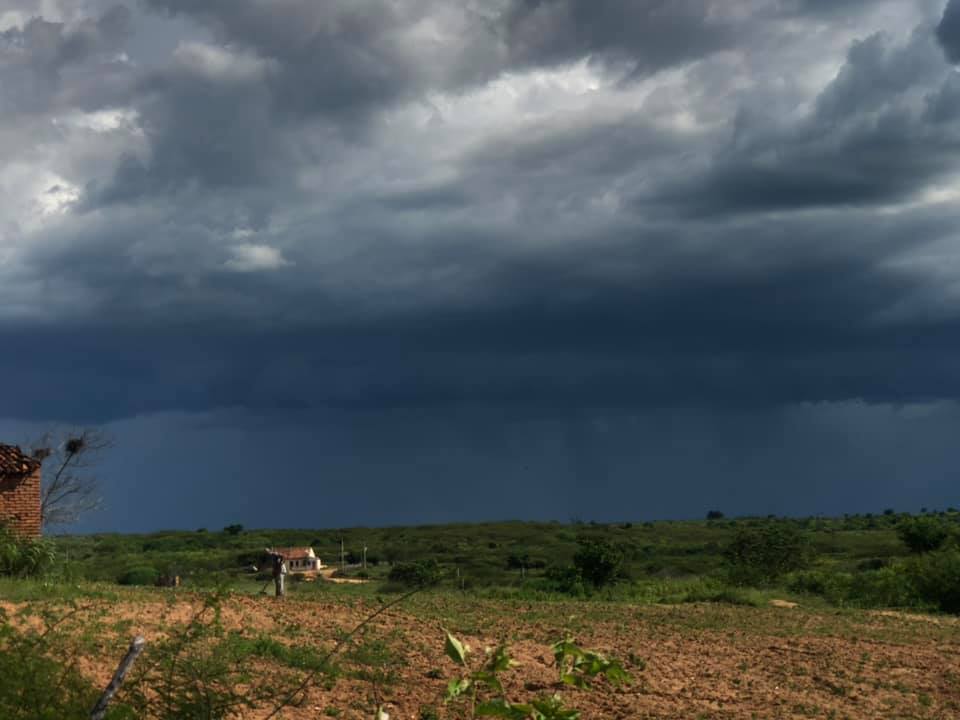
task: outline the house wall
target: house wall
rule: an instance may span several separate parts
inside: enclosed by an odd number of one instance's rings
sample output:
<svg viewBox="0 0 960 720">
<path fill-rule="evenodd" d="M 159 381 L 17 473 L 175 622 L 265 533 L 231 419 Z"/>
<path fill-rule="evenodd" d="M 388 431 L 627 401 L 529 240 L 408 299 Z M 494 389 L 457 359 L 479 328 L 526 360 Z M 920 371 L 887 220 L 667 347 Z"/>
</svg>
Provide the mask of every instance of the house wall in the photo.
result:
<svg viewBox="0 0 960 720">
<path fill-rule="evenodd" d="M 41 533 L 40 492 L 41 471 L 39 468 L 29 476 L 17 476 L 0 478 L 0 519 L 20 535 L 28 537 L 39 537 Z"/>
<path fill-rule="evenodd" d="M 307 558 L 299 558 L 287 561 L 288 571 L 292 573 L 316 571 L 320 566 L 319 560 L 314 557 L 309 557 Z"/>
</svg>

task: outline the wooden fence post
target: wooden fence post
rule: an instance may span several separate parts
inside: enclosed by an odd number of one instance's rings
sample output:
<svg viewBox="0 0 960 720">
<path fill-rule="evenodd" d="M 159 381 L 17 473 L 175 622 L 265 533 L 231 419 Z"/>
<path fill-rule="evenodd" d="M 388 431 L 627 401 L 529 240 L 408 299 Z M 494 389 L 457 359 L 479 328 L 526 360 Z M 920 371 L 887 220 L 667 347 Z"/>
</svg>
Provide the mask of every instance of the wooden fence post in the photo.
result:
<svg viewBox="0 0 960 720">
<path fill-rule="evenodd" d="M 118 666 L 111 680 L 91 712 L 89 720 L 104 720 L 109 703 L 120 687 L 125 677 L 134 663 L 145 647 L 145 637 L 137 636 L 132 641 L 124 657 Z"/>
</svg>

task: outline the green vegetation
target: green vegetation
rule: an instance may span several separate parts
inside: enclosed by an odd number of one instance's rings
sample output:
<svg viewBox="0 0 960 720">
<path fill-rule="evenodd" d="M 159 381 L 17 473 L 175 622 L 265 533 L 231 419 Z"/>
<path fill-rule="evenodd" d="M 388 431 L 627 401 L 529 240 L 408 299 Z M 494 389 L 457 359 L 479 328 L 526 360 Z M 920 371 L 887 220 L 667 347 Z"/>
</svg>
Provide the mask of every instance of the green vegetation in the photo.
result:
<svg viewBox="0 0 960 720">
<path fill-rule="evenodd" d="M 812 552 L 807 534 L 794 524 L 781 522 L 770 522 L 759 525 L 738 527 L 725 550 L 731 582 L 737 585 L 761 587 L 773 585 L 788 572 L 800 570 L 808 566 L 811 560 Z"/>
<path fill-rule="evenodd" d="M 0 717 L 10 720 L 78 720 L 87 718 L 99 694 L 98 690 L 83 677 L 74 664 L 64 665 L 59 656 L 62 650 L 60 635 L 51 632 L 65 618 L 47 613 L 40 616 L 42 629 L 30 626 L 24 631 L 16 630 L 9 624 L 7 614 L 0 608 Z M 126 716 L 116 709 L 106 717 L 115 719 Z"/>
<path fill-rule="evenodd" d="M 918 553 L 932 552 L 941 548 L 947 541 L 955 529 L 938 517 L 923 516 L 919 517 L 906 519 L 899 524 L 897 529 L 898 535 L 911 552 Z"/>
<path fill-rule="evenodd" d="M 56 550 L 55 576 L 65 579 L 108 584 L 153 584 L 158 575 L 181 576 L 185 588 L 229 587 L 244 592 L 259 592 L 267 578 L 256 567 L 266 546 L 312 546 L 326 564 L 337 564 L 342 539 L 349 565 L 336 575 L 370 580 L 366 585 L 334 586 L 325 582 L 291 583 L 290 593 L 306 596 L 368 596 L 427 586 L 434 592 L 462 592 L 479 598 L 549 600 L 571 597 L 642 603 L 716 602 L 755 605 L 776 597 L 805 601 L 804 596 L 842 607 L 895 607 L 955 612 L 959 602 L 951 596 L 957 561 L 960 514 L 952 511 L 913 516 L 888 510 L 881 513 L 830 518 L 729 518 L 714 509 L 701 521 L 626 523 L 513 522 L 412 527 L 317 530 L 250 530 L 234 524 L 221 531 L 171 531 L 140 535 L 59 536 L 44 546 Z M 358 565 L 367 546 L 367 567 Z"/>
<path fill-rule="evenodd" d="M 121 585 L 142 585 L 147 586 L 154 585 L 159 577 L 159 572 L 154 568 L 150 566 L 141 565 L 129 569 L 122 573 L 117 579 L 117 583 Z"/>
<path fill-rule="evenodd" d="M 50 541 L 42 539 L 21 539 L 4 526 L 0 524 L 0 576 L 7 576 L 24 578 L 40 575 L 50 571 L 54 563 L 56 555 L 55 547 Z"/>
<path fill-rule="evenodd" d="M 467 705 L 467 718 L 494 717 L 516 720 L 578 720 L 582 716 L 578 710 L 566 707 L 560 695 L 540 696 L 527 701 L 515 702 L 509 700 L 501 679 L 502 675 L 517 665 L 510 655 L 508 646 L 504 645 L 489 649 L 482 665 L 471 670 L 471 653 L 469 647 L 448 631 L 446 635 L 445 652 L 459 667 L 471 672 L 450 680 L 447 687 L 447 702 L 460 701 Z M 553 643 L 552 648 L 561 683 L 582 689 L 590 687 L 593 680 L 602 677 L 614 687 L 630 682 L 631 678 L 619 662 L 609 660 L 599 653 L 582 649 L 570 639 Z"/>
<path fill-rule="evenodd" d="M 413 562 L 401 562 L 394 565 L 390 570 L 387 577 L 390 582 L 406 587 L 425 587 L 437 585 L 441 579 L 441 569 L 435 558 Z"/>
</svg>

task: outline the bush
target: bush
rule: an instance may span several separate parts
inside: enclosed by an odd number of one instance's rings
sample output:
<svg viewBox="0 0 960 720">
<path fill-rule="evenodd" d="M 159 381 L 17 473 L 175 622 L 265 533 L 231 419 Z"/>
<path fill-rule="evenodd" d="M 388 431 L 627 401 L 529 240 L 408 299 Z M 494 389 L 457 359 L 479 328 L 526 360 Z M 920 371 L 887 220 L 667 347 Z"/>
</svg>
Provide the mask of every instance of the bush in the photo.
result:
<svg viewBox="0 0 960 720">
<path fill-rule="evenodd" d="M 578 541 L 579 547 L 573 559 L 574 566 L 582 578 L 597 588 L 612 584 L 623 577 L 623 568 L 624 556 L 622 551 L 603 539 L 582 539 Z"/>
<path fill-rule="evenodd" d="M 709 520 L 719 520 L 725 517 L 723 512 L 716 510 L 711 510 L 707 512 L 706 519 Z"/>
<path fill-rule="evenodd" d="M 50 541 L 42 539 L 29 539 L 20 538 L 7 528 L 0 525 L 0 576 L 30 577 L 43 574 L 54 565 L 56 558 L 55 548 Z"/>
<path fill-rule="evenodd" d="M 950 536 L 950 530 L 944 522 L 934 517 L 918 517 L 901 522 L 897 530 L 899 537 L 907 546 L 911 552 L 918 554 L 938 550 L 944 545 Z"/>
<path fill-rule="evenodd" d="M 806 568 L 812 558 L 812 550 L 807 535 L 792 523 L 774 522 L 756 525 L 739 527 L 724 553 L 727 561 L 730 580 L 739 585 L 763 586 L 771 584 L 787 573 Z"/>
<path fill-rule="evenodd" d="M 892 565 L 887 567 L 854 575 L 850 584 L 848 595 L 851 604 L 861 607 L 915 607 L 919 605 L 922 598 L 918 598 L 915 587 L 909 575 L 901 565 Z"/>
<path fill-rule="evenodd" d="M 231 524 L 223 528 L 223 532 L 227 534 L 236 536 L 243 532 L 244 528 L 243 524 Z"/>
<path fill-rule="evenodd" d="M 150 566 L 134 566 L 120 575 L 117 579 L 119 585 L 136 586 L 155 585 L 159 577 L 159 573 L 157 569 Z"/>
<path fill-rule="evenodd" d="M 439 582 L 441 575 L 440 567 L 435 559 L 427 560 L 409 563 L 398 563 L 391 568 L 388 577 L 390 582 L 412 587 L 417 586 L 428 586 L 435 585 Z"/>
<path fill-rule="evenodd" d="M 908 567 L 908 575 L 919 597 L 923 600 L 938 607 L 942 611 L 956 614 L 960 613 L 960 551 L 954 548 L 929 553 L 912 561 Z"/>
<path fill-rule="evenodd" d="M 824 570 L 816 570 L 791 574 L 786 584 L 791 591 L 817 595 L 822 597 L 834 605 L 864 607 L 916 607 L 922 604 L 909 574 L 902 565 L 889 565 L 875 570 L 853 573 Z"/>
<path fill-rule="evenodd" d="M 545 576 L 548 590 L 575 596 L 582 596 L 586 594 L 586 588 L 583 577 L 578 569 L 574 567 L 551 567 L 546 570 Z"/>
<path fill-rule="evenodd" d="M 75 663 L 67 665 L 61 663 L 63 648 L 53 646 L 54 635 L 36 630 L 19 631 L 9 624 L 5 615 L 0 610 L 0 715 L 5 720 L 80 720 L 87 717 L 99 694 L 98 690 L 81 674 Z M 120 708 L 111 708 L 107 718 L 130 717 Z"/>
</svg>

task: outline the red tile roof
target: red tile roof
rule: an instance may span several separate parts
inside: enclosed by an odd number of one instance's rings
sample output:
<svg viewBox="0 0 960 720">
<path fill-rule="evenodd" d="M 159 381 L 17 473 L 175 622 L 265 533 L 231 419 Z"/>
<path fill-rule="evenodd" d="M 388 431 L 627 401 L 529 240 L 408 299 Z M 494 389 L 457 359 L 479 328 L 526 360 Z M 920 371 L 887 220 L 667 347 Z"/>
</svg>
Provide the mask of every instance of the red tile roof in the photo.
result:
<svg viewBox="0 0 960 720">
<path fill-rule="evenodd" d="M 285 548 L 273 548 L 273 552 L 284 557 L 285 560 L 311 558 L 315 557 L 312 547 L 289 547 Z"/>
<path fill-rule="evenodd" d="M 0 444 L 0 477 L 28 475 L 40 467 L 40 461 L 22 452 L 18 446 Z"/>
</svg>

